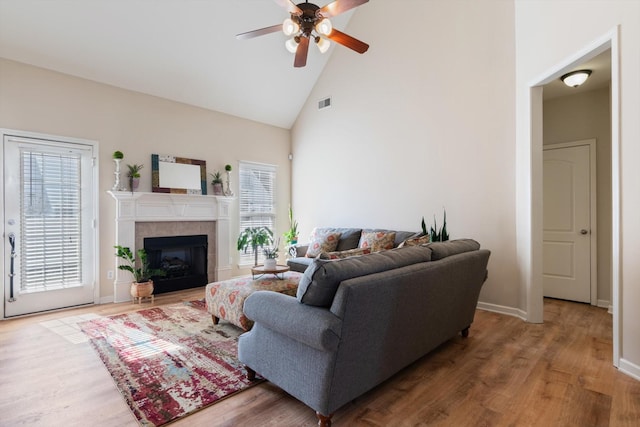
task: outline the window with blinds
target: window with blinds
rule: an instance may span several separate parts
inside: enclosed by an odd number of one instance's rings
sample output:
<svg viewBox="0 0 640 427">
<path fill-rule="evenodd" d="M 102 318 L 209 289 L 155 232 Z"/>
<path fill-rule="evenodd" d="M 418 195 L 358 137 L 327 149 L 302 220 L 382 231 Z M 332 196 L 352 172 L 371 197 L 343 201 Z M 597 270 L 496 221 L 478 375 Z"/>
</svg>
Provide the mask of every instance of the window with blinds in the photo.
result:
<svg viewBox="0 0 640 427">
<path fill-rule="evenodd" d="M 244 162 L 240 162 L 239 169 L 239 232 L 251 227 L 259 227 L 264 226 L 269 228 L 276 236 L 275 226 L 276 220 L 275 197 L 276 167 L 272 165 L 267 165 Z M 240 251 L 239 265 L 253 265 L 254 259 L 253 252 L 250 247 L 246 254 Z M 263 254 L 259 252 L 258 263 L 263 262 L 264 258 Z"/>
<path fill-rule="evenodd" d="M 20 270 L 22 277 L 21 292 L 33 292 L 78 286 L 82 286 L 82 253 L 81 180 L 80 176 L 81 158 L 79 153 L 49 153 L 40 151 L 22 150 L 20 155 L 21 163 L 22 188 L 20 205 L 21 213 L 21 263 Z"/>
</svg>

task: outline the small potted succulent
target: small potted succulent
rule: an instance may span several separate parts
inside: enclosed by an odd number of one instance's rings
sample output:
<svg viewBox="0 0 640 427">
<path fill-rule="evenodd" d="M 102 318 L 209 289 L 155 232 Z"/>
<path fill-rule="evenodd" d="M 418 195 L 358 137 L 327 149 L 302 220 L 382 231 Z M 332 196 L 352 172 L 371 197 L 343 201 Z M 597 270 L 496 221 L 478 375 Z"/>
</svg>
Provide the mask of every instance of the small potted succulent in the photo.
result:
<svg viewBox="0 0 640 427">
<path fill-rule="evenodd" d="M 143 168 L 143 164 L 135 164 L 131 165 L 127 164 L 128 170 L 127 175 L 129 179 L 130 188 L 132 192 L 139 187 L 140 174 L 140 170 Z"/>
<path fill-rule="evenodd" d="M 221 173 L 218 171 L 213 172 L 215 173 L 210 173 L 212 179 L 211 183 L 213 187 L 213 194 L 216 195 L 223 195 L 223 181 L 221 177 Z"/>
<path fill-rule="evenodd" d="M 150 266 L 145 249 L 138 249 L 137 254 L 140 261 L 140 267 L 136 267 L 135 257 L 130 248 L 118 245 L 113 247 L 118 250 L 115 255 L 125 261 L 125 264 L 119 265 L 118 269 L 129 272 L 133 275 L 134 281 L 132 282 L 130 291 L 133 298 L 138 298 L 147 297 L 152 295 L 154 290 L 152 276 L 165 276 L 164 270 L 150 268 Z"/>
</svg>

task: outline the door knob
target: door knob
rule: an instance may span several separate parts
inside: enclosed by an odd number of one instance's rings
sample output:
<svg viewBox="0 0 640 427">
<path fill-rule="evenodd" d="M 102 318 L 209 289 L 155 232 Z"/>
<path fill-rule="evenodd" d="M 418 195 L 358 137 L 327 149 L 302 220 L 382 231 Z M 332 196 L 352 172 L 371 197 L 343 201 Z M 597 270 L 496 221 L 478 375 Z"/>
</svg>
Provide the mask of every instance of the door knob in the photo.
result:
<svg viewBox="0 0 640 427">
<path fill-rule="evenodd" d="M 580 232 L 580 234 L 584 235 L 588 234 L 588 230 L 585 229 L 581 229 Z"/>
</svg>

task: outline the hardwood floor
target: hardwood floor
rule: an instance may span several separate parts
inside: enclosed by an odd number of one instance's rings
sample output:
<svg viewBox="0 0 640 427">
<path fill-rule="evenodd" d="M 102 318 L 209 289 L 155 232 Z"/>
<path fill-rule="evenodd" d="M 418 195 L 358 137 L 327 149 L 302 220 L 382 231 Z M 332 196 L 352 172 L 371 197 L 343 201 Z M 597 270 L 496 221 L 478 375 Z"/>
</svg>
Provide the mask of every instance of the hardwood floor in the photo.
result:
<svg viewBox="0 0 640 427">
<path fill-rule="evenodd" d="M 545 323 L 541 325 L 529 324 L 512 317 L 478 310 L 468 338 L 456 337 L 374 389 L 341 408 L 333 417 L 333 426 L 637 426 L 640 422 L 640 382 L 618 372 L 612 365 L 612 318 L 605 310 L 582 304 L 545 299 Z M 123 303 L 87 307 L 0 322 L 0 426 L 137 426 L 135 420 L 101 362 L 88 343 L 73 343 L 43 326 L 42 322 L 90 313 L 107 315 L 151 307 L 150 303 L 140 305 Z M 263 383 L 176 422 L 175 426 L 315 426 L 316 418 L 312 410 L 269 383 Z M 202 298 L 203 288 L 157 296 L 154 306 Z"/>
</svg>

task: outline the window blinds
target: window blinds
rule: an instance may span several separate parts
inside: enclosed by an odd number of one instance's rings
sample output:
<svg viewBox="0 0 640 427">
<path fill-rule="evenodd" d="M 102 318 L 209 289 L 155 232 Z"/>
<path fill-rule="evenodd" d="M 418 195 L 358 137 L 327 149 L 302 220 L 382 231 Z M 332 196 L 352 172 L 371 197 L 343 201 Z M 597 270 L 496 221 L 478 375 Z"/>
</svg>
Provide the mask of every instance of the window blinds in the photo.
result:
<svg viewBox="0 0 640 427">
<path fill-rule="evenodd" d="M 276 167 L 271 165 L 256 164 L 247 162 L 240 162 L 239 169 L 239 232 L 251 227 L 258 227 L 265 226 L 275 233 L 275 195 Z M 241 251 L 239 264 L 253 264 L 254 258 L 253 252 L 250 247 L 246 254 Z M 260 263 L 264 258 L 261 252 L 258 259 Z"/>
<path fill-rule="evenodd" d="M 51 153 L 29 150 L 21 150 L 21 164 L 22 188 L 20 205 L 21 209 L 21 262 L 20 271 L 22 276 L 21 285 L 21 292 L 31 292 L 70 287 L 82 285 L 81 202 L 81 190 L 80 173 L 81 161 L 80 154 L 70 153 Z"/>
</svg>

